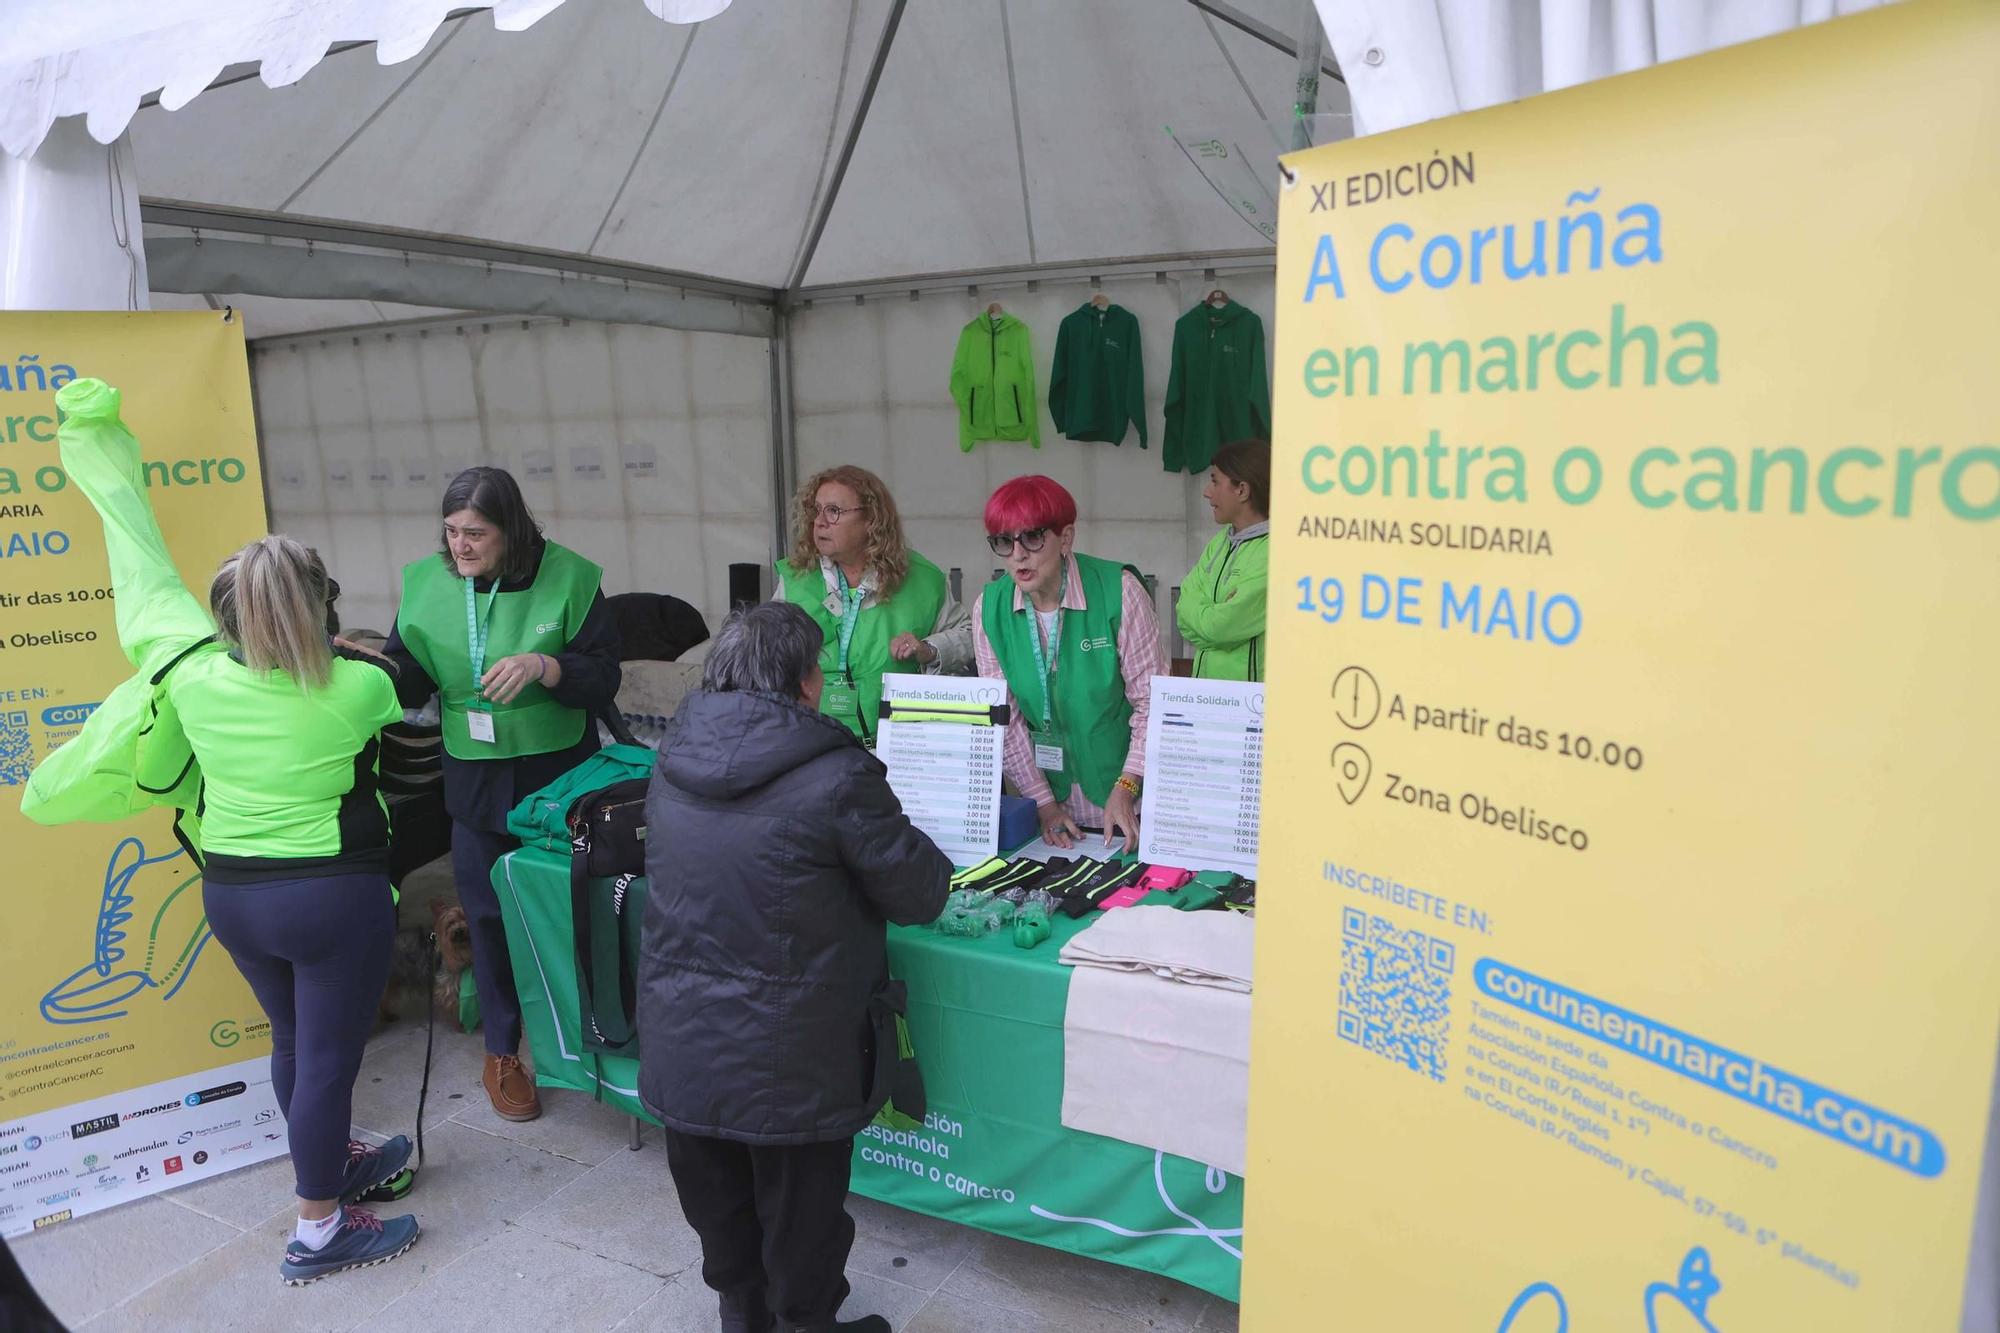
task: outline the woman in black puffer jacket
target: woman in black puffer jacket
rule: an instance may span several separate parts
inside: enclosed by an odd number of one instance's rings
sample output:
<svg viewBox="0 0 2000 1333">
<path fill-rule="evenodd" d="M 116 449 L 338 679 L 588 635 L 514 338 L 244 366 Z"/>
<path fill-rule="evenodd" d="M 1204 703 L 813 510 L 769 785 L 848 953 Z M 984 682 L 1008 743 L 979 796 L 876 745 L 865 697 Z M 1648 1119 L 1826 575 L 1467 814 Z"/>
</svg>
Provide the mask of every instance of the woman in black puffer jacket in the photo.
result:
<svg viewBox="0 0 2000 1333">
<path fill-rule="evenodd" d="M 703 1279 L 719 1293 L 727 1333 L 760 1333 L 771 1328 L 888 1333 L 880 1317 L 836 1323 L 854 1229 L 844 1207 L 855 1135 L 873 1119 L 887 1098 L 897 1052 L 884 923 L 928 923 L 941 912 L 952 871 L 949 861 L 903 814 L 881 764 L 838 722 L 819 715 L 821 631 L 798 607 L 777 601 L 746 608 L 722 627 L 706 664 L 702 690 L 686 699 L 669 725 L 648 795 L 650 901 L 644 923 L 639 999 L 641 1100 L 665 1124 L 668 1157 L 685 1215 L 703 1241 Z"/>
</svg>

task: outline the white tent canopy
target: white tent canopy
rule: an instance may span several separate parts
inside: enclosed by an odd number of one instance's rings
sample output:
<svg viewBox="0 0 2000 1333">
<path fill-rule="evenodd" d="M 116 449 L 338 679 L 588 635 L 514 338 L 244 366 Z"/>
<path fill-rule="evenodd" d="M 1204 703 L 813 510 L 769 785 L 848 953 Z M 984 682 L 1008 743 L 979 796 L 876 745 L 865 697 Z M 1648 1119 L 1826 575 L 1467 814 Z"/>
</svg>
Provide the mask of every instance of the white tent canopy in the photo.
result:
<svg viewBox="0 0 2000 1333">
<path fill-rule="evenodd" d="M 385 9 L 362 0 L 324 6 L 254 0 L 209 0 L 247 26 L 243 11 L 314 11 L 309 39 L 293 36 L 262 79 L 219 59 L 254 47 L 140 64 L 125 86 L 91 95 L 60 79 L 39 105 L 90 109 L 93 134 L 116 133 L 119 103 L 165 82 L 168 92 L 129 122 L 149 238 L 255 236 L 403 254 L 405 232 L 531 252 L 543 271 L 588 258 L 619 283 L 686 276 L 692 285 L 753 301 L 791 290 L 890 278 L 1154 257 L 1269 253 L 1269 245 L 1206 180 L 1168 130 L 1240 140 L 1266 163 L 1279 146 L 1266 124 L 1290 121 L 1299 61 L 1285 49 L 1313 17 L 1303 0 L 1200 6 L 1180 0 L 993 0 L 983 3 L 737 1 L 705 23 L 663 23 L 637 0 L 560 5 L 541 0 L 443 17 L 441 0 L 405 6 L 379 45 L 341 49 L 312 64 L 303 53 L 380 29 L 320 13 Z M 315 312 L 257 312 L 260 332 L 422 315 L 416 310 L 344 302 Z M 813 238 L 886 37 L 893 37 L 816 247 Z M 27 135 L 18 102 L 27 77 L 16 66 L 15 103 L 4 111 L 10 146 Z M 1320 102 L 1329 113 L 1347 110 L 1340 83 L 1324 79 Z M 98 47 L 75 55 L 79 72 L 108 59 Z M 183 83 L 206 72 L 216 84 L 196 98 Z"/>
</svg>

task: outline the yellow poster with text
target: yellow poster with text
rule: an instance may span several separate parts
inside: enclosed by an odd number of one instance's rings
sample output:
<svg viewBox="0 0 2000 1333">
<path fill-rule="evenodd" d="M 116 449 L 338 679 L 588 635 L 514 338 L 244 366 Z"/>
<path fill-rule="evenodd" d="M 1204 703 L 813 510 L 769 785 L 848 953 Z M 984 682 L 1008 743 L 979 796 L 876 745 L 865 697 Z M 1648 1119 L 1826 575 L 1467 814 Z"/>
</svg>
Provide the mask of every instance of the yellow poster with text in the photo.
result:
<svg viewBox="0 0 2000 1333">
<path fill-rule="evenodd" d="M 50 313 L 0 312 L 0 650 L 0 861 L 4 861 L 5 930 L 0 941 L 0 1234 L 15 1234 L 284 1151 L 268 1077 L 269 1028 L 247 986 L 207 927 L 198 873 L 160 812 L 112 824 L 35 825 L 21 816 L 18 796 L 34 763 L 72 737 L 108 691 L 133 673 L 116 638 L 102 528 L 88 500 L 68 483 L 57 456 L 55 390 L 78 376 L 101 378 L 123 390 L 124 419 L 141 442 L 148 490 L 184 579 L 201 600 L 222 557 L 267 529 L 242 324 L 219 313 Z"/>
<path fill-rule="evenodd" d="M 1245 1329 L 1499 1332 L 1957 1330 L 2000 1031 L 2000 910 L 1994 836 L 2000 688 L 2000 5 L 1913 2 L 1509 106 L 1296 154 L 1281 209 L 1268 775 L 1253 1047 Z"/>
</svg>

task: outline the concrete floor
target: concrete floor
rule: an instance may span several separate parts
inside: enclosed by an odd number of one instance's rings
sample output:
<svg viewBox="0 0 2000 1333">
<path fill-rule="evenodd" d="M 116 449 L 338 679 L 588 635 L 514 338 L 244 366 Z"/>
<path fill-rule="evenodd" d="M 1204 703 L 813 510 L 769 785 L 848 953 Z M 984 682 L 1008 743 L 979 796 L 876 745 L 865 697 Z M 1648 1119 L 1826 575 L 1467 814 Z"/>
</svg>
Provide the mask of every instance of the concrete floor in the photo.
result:
<svg viewBox="0 0 2000 1333">
<path fill-rule="evenodd" d="M 478 1037 L 440 1031 L 426 1124 L 427 1166 L 407 1204 L 382 1212 L 414 1211 L 426 1229 L 413 1250 L 391 1263 L 296 1288 L 282 1286 L 276 1271 L 293 1216 L 291 1164 L 283 1158 L 107 1211 L 12 1243 L 20 1263 L 57 1314 L 78 1329 L 263 1333 L 366 1328 L 372 1333 L 618 1330 L 622 1333 L 692 1333 L 716 1328 L 715 1300 L 699 1279 L 699 1244 L 682 1218 L 656 1131 L 647 1130 L 643 1151 L 627 1151 L 627 1120 L 579 1094 L 543 1089 L 545 1115 L 535 1123 L 509 1124 L 494 1116 L 478 1083 L 483 1051 Z M 843 1314 L 880 1313 L 904 1333 L 1207 1333 L 1238 1328 L 1235 1306 L 1173 1281 L 998 1237 L 858 1198 L 849 1201 L 859 1229 L 848 1272 L 855 1292 Z M 355 1123 L 376 1138 L 410 1129 L 424 1048 L 422 1028 L 404 1024 L 372 1041 L 356 1089 Z"/>
</svg>

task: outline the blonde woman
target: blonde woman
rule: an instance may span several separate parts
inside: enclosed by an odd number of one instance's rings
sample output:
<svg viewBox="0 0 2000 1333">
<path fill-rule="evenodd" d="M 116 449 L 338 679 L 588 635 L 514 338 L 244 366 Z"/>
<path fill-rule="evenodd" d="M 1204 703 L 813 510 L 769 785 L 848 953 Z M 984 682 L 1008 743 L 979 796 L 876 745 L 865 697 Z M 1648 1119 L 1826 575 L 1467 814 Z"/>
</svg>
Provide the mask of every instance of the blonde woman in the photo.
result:
<svg viewBox="0 0 2000 1333">
<path fill-rule="evenodd" d="M 795 506 L 793 551 L 776 565 L 778 585 L 774 599 L 801 606 L 819 625 L 825 640 L 819 660 L 826 679 L 820 711 L 837 720 L 872 747 L 879 719 L 883 676 L 895 670 L 963 675 L 972 659 L 971 624 L 964 607 L 952 598 L 946 577 L 935 564 L 907 546 L 896 504 L 882 480 L 864 468 L 841 466 L 815 473 L 799 490 Z"/>
<path fill-rule="evenodd" d="M 390 965 L 396 906 L 387 873 L 388 819 L 375 782 L 379 731 L 402 716 L 386 661 L 337 654 L 327 637 L 334 587 L 318 555 L 288 536 L 260 537 L 224 560 L 210 584 L 207 618 L 178 580 L 141 480 L 138 443 L 120 423 L 118 392 L 96 380 L 77 380 L 58 393 L 62 462 L 104 518 L 121 643 L 144 671 L 163 657 L 167 664 L 139 678 L 152 691 L 145 711 L 100 709 L 102 728 L 71 743 L 101 750 L 107 728 L 144 726 L 130 792 L 96 794 L 139 810 L 148 791 L 187 805 L 178 828 L 203 869 L 203 902 L 211 929 L 249 983 L 272 1025 L 272 1084 L 287 1125 L 300 1206 L 280 1270 L 293 1285 L 399 1256 L 415 1242 L 419 1228 L 413 1216 L 381 1219 L 348 1203 L 402 1171 L 411 1149 L 406 1137 L 375 1148 L 349 1139 L 352 1090 Z M 114 779 L 52 764 L 37 795 L 49 810 L 71 808 Z M 173 782 L 149 785 L 145 758 L 177 747 L 185 757 Z"/>
</svg>

